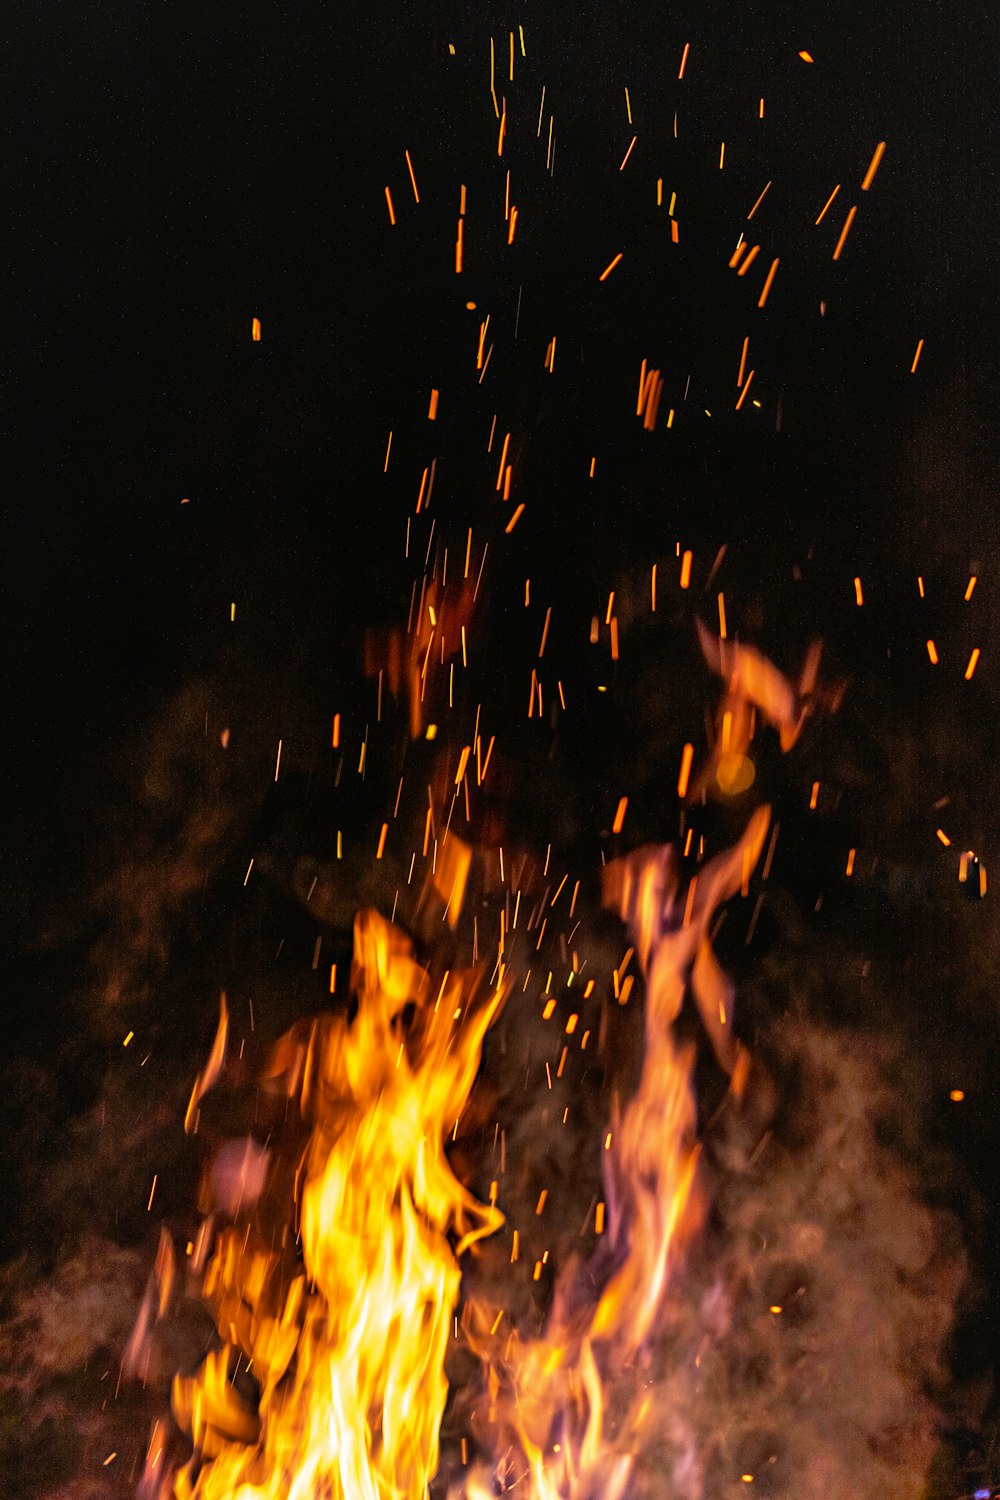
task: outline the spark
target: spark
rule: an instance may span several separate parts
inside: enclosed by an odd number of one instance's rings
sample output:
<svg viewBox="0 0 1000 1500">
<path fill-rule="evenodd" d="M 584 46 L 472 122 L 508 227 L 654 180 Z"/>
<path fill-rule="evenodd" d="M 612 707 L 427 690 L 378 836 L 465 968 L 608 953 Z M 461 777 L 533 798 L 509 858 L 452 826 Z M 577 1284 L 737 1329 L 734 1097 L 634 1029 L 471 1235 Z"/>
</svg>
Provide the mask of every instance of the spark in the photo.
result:
<svg viewBox="0 0 1000 1500">
<path fill-rule="evenodd" d="M 409 151 L 405 150 L 405 157 L 415 201 L 419 205 L 420 199 L 413 166 Z"/>
<path fill-rule="evenodd" d="M 747 216 L 748 221 L 753 218 L 772 184 L 770 179 L 761 192 Z"/>
<path fill-rule="evenodd" d="M 853 205 L 850 209 L 847 215 L 835 248 L 833 254 L 832 259 L 835 261 L 839 260 L 846 240 L 854 220 L 857 210 L 857 206 Z"/>
<path fill-rule="evenodd" d="M 599 277 L 599 282 L 604 282 L 616 268 L 623 258 L 623 252 L 618 252 Z"/>
<path fill-rule="evenodd" d="M 880 141 L 877 145 L 861 184 L 861 191 L 868 191 L 883 157 L 886 147 L 886 141 Z"/>
<path fill-rule="evenodd" d="M 776 257 L 772 262 L 771 266 L 767 274 L 757 305 L 759 309 L 763 309 L 767 300 L 772 285 L 780 262 Z"/>
<path fill-rule="evenodd" d="M 840 184 L 837 184 L 834 188 L 815 221 L 815 226 L 819 226 L 840 190 Z"/>
</svg>

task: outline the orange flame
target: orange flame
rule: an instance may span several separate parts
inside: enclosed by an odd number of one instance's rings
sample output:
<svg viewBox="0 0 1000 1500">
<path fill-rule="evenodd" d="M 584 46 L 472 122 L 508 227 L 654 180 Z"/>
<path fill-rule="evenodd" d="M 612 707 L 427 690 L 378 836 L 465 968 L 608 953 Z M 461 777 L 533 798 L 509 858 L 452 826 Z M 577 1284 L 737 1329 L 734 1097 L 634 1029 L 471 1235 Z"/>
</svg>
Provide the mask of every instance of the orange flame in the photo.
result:
<svg viewBox="0 0 1000 1500">
<path fill-rule="evenodd" d="M 691 1047 L 679 1046 L 672 1030 L 690 984 L 715 1047 L 730 1071 L 739 1072 L 739 1060 L 720 1001 L 729 991 L 706 934 L 716 908 L 741 888 L 759 858 L 769 823 L 768 808 L 753 815 L 740 841 L 703 868 L 696 888 L 682 895 L 672 848 L 645 848 L 606 867 L 603 896 L 630 927 L 646 979 L 645 1054 L 638 1091 L 620 1117 L 613 1116 L 603 1166 L 609 1230 L 588 1266 L 567 1264 L 559 1276 L 544 1338 L 522 1342 L 515 1332 L 498 1342 L 488 1308 L 466 1307 L 466 1332 L 487 1366 L 495 1451 L 504 1455 L 495 1475 L 479 1465 L 450 1500 L 483 1500 L 494 1493 L 493 1478 L 512 1479 L 531 1500 L 621 1499 L 648 1409 L 640 1391 L 608 1433 L 606 1384 L 636 1364 L 663 1319 L 670 1277 L 685 1242 L 701 1220 L 694 1180 L 698 1161 Z"/>
<path fill-rule="evenodd" d="M 288 1038 L 277 1050 L 271 1073 L 289 1075 L 310 1132 L 298 1173 L 303 1269 L 298 1267 L 293 1247 L 272 1248 L 258 1211 L 249 1230 L 233 1228 L 221 1233 L 202 1285 L 223 1341 L 193 1378 L 175 1380 L 173 1402 L 178 1423 L 191 1435 L 196 1453 L 173 1483 L 177 1500 L 303 1500 L 321 1495 L 345 1500 L 423 1500 L 439 1460 L 439 1431 L 448 1389 L 443 1365 L 459 1291 L 458 1255 L 504 1222 L 497 1208 L 479 1202 L 454 1176 L 443 1148 L 465 1108 L 478 1069 L 483 1038 L 503 999 L 499 988 L 479 1000 L 479 974 L 447 974 L 435 990 L 402 931 L 369 910 L 355 920 L 353 978 L 359 1007 L 352 1023 L 337 1015 L 316 1023 L 305 1045 Z M 259 1396 L 254 1406 L 235 1385 L 242 1364 L 256 1379 Z"/>
</svg>

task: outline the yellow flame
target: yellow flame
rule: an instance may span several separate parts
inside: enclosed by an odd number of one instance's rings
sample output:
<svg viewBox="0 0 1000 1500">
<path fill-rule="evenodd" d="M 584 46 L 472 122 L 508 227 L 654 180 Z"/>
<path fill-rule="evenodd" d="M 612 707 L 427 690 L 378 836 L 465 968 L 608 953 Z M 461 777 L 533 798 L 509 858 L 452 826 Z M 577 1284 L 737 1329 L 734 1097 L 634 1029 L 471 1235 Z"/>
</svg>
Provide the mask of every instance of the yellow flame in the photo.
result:
<svg viewBox="0 0 1000 1500">
<path fill-rule="evenodd" d="M 263 1235 L 234 1227 L 220 1235 L 203 1285 L 223 1341 L 192 1379 L 175 1381 L 174 1413 L 195 1444 L 195 1456 L 173 1484 L 179 1500 L 314 1500 L 423 1500 L 439 1461 L 439 1432 L 447 1394 L 444 1360 L 459 1292 L 458 1256 L 475 1240 L 503 1224 L 499 1209 L 479 1202 L 454 1176 L 443 1148 L 467 1102 L 478 1068 L 483 1037 L 502 1000 L 499 989 L 478 1000 L 478 975 L 451 974 L 435 989 L 402 931 L 369 910 L 356 918 L 352 978 L 358 1001 L 356 1018 L 326 1017 L 314 1027 L 304 1052 L 288 1039 L 279 1047 L 272 1072 L 294 1071 L 295 1093 L 311 1130 L 300 1173 L 302 1271 L 297 1271 L 294 1247 L 273 1248 Z M 249 1364 L 260 1389 L 255 1411 L 239 1393 L 236 1376 Z"/>
</svg>

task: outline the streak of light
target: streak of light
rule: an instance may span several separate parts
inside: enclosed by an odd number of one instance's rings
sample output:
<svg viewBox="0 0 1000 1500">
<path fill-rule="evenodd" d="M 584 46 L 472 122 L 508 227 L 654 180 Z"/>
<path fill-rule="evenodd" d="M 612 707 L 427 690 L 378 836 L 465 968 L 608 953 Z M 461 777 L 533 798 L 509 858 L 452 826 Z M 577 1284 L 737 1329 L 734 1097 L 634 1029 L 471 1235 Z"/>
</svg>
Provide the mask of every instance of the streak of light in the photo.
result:
<svg viewBox="0 0 1000 1500">
<path fill-rule="evenodd" d="M 880 164 L 886 148 L 886 141 L 880 141 L 877 145 L 861 184 L 861 190 L 865 192 L 869 189 Z"/>
<path fill-rule="evenodd" d="M 835 248 L 833 254 L 832 258 L 835 262 L 840 258 L 843 248 L 852 225 L 857 211 L 857 205 L 853 205 L 850 209 L 847 215 Z"/>
</svg>

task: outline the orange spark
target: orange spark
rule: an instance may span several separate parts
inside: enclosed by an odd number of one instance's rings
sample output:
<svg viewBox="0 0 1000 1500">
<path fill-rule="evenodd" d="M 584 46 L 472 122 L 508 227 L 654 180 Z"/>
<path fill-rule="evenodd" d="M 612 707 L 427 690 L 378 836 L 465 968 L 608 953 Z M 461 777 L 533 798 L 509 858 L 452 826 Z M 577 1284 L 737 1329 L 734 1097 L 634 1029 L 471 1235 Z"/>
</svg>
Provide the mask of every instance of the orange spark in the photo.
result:
<svg viewBox="0 0 1000 1500">
<path fill-rule="evenodd" d="M 833 254 L 832 258 L 835 262 L 840 258 L 843 248 L 845 242 L 857 211 L 857 206 L 853 205 L 850 209 L 847 215 L 835 248 Z"/>
<path fill-rule="evenodd" d="M 688 742 L 683 746 L 680 768 L 677 785 L 677 793 L 682 800 L 687 794 L 690 775 L 693 760 L 694 748 L 692 743 Z"/>
<path fill-rule="evenodd" d="M 886 141 L 880 141 L 877 145 L 861 184 L 861 191 L 867 191 L 870 187 L 885 151 Z"/>
<path fill-rule="evenodd" d="M 420 200 L 413 167 L 409 151 L 405 150 L 405 157 L 411 181 L 415 202 L 419 204 Z"/>
<path fill-rule="evenodd" d="M 839 183 L 834 188 L 815 221 L 815 226 L 819 225 L 832 204 L 840 189 Z"/>
<path fill-rule="evenodd" d="M 772 184 L 770 179 L 761 192 L 747 216 L 747 221 L 751 220 L 754 216 Z"/>
<path fill-rule="evenodd" d="M 755 371 L 751 369 L 748 375 L 744 386 L 739 395 L 735 408 L 738 412 L 742 408 L 754 376 Z"/>
<path fill-rule="evenodd" d="M 767 275 L 766 279 L 757 304 L 758 308 L 762 309 L 765 305 L 779 265 L 779 259 L 775 258 L 772 263 Z"/>
</svg>

